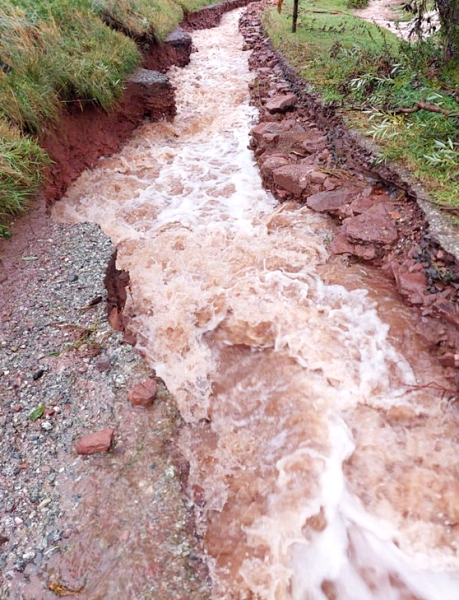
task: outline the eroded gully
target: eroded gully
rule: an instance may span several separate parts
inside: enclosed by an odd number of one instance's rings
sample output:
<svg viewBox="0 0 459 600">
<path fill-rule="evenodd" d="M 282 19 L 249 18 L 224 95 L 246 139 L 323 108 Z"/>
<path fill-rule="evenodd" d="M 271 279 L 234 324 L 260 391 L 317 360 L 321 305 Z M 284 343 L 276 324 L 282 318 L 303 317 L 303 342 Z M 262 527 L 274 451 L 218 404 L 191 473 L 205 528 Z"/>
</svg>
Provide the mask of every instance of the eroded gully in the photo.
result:
<svg viewBox="0 0 459 600">
<path fill-rule="evenodd" d="M 118 247 L 118 267 L 129 271 L 132 285 L 126 309 L 138 345 L 175 397 L 186 424 L 181 433 L 181 450 L 190 464 L 189 486 L 197 504 L 197 525 L 203 540 L 216 598 L 317 599 L 457 599 L 459 595 L 459 559 L 457 543 L 459 516 L 459 480 L 457 476 L 459 426 L 456 408 L 441 392 L 441 373 L 416 340 L 412 316 L 377 277 L 362 269 L 343 269 L 326 262 L 330 227 L 327 219 L 291 202 L 280 206 L 263 189 L 248 143 L 257 112 L 249 105 L 250 74 L 237 25 L 240 11 L 226 15 L 218 28 L 193 33 L 196 51 L 188 68 L 170 71 L 176 89 L 178 113 L 174 123 L 144 124 L 118 155 L 101 161 L 97 169 L 84 173 L 55 211 L 59 219 L 97 222 Z"/>
</svg>

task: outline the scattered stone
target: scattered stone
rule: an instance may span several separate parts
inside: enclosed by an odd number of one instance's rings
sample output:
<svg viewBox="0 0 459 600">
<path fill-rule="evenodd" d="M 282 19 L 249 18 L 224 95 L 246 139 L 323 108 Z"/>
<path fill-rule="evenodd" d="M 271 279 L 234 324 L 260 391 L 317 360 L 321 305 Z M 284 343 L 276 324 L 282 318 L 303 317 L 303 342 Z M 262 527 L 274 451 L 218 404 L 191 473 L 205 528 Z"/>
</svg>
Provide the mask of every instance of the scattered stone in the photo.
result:
<svg viewBox="0 0 459 600">
<path fill-rule="evenodd" d="M 282 166 L 289 164 L 289 159 L 284 156 L 278 155 L 270 155 L 261 163 L 260 170 L 263 178 L 268 179 L 272 177 L 274 170 Z"/>
<path fill-rule="evenodd" d="M 106 356 L 99 356 L 96 361 L 95 364 L 96 369 L 101 372 L 105 372 L 111 369 L 111 364 L 109 358 Z"/>
<path fill-rule="evenodd" d="M 128 395 L 128 399 L 132 406 L 138 406 L 147 407 L 152 405 L 155 399 L 157 390 L 157 385 L 155 379 L 147 379 L 135 385 L 130 391 Z"/>
<path fill-rule="evenodd" d="M 282 113 L 290 109 L 294 108 L 297 102 L 297 98 L 295 94 L 292 93 L 284 95 L 278 95 L 274 97 L 266 103 L 266 109 L 271 113 Z"/>
<path fill-rule="evenodd" d="M 114 429 L 108 428 L 85 436 L 77 440 L 76 449 L 77 453 L 81 455 L 90 455 L 101 452 L 108 452 L 112 444 L 114 435 Z"/>
<path fill-rule="evenodd" d="M 45 370 L 41 368 L 39 369 L 33 373 L 32 377 L 34 381 L 36 381 L 42 377 L 45 371 L 43 371 Z"/>
</svg>

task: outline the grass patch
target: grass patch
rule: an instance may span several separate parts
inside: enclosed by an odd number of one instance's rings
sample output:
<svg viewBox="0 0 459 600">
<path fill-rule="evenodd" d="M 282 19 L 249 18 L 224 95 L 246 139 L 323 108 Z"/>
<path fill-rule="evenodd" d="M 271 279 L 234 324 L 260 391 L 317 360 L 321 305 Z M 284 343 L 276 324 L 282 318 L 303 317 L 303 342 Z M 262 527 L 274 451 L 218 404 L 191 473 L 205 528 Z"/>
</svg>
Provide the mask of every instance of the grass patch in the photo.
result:
<svg viewBox="0 0 459 600">
<path fill-rule="evenodd" d="M 411 115 L 394 114 L 397 108 L 410 107 L 422 100 L 459 115 L 459 96 L 457 90 L 459 69 L 457 65 L 442 69 L 440 44 L 434 39 L 421 43 L 409 44 L 398 40 L 391 32 L 381 29 L 354 16 L 344 0 L 328 0 L 303 3 L 301 7 L 297 34 L 291 34 L 292 0 L 286 0 L 284 12 L 280 16 L 273 8 L 264 13 L 264 25 L 276 48 L 280 49 L 311 85 L 311 90 L 318 92 L 327 104 L 334 106 L 342 115 L 347 124 L 358 128 L 365 134 L 378 141 L 383 150 L 377 161 L 396 160 L 408 167 L 439 203 L 459 207 L 459 119 L 421 110 Z"/>
<path fill-rule="evenodd" d="M 37 191 L 42 181 L 42 172 L 49 159 L 44 151 L 40 148 L 35 140 L 25 136 L 17 129 L 0 120 L 0 222 L 8 215 L 15 215 L 22 211 L 31 195 Z M 5 227 L 0 226 L 0 235 L 4 236 L 7 231 Z"/>
</svg>

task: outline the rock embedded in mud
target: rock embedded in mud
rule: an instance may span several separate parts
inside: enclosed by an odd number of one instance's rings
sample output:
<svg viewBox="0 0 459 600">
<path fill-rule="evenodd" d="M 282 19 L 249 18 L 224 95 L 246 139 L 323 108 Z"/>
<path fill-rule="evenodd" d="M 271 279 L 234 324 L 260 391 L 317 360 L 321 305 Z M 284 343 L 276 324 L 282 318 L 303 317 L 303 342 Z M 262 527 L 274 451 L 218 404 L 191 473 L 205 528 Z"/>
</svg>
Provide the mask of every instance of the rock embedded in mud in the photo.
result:
<svg viewBox="0 0 459 600">
<path fill-rule="evenodd" d="M 311 172 L 315 171 L 311 165 L 299 163 L 300 164 L 292 164 L 277 168 L 273 172 L 274 183 L 281 188 L 291 193 L 297 198 L 301 198 L 301 196 L 307 192 L 311 193 L 318 190 L 316 189 L 311 189 Z"/>
<path fill-rule="evenodd" d="M 270 114 L 277 113 L 282 113 L 295 107 L 297 102 L 297 98 L 295 94 L 291 93 L 287 94 L 277 95 L 267 102 L 265 107 Z"/>
<path fill-rule="evenodd" d="M 90 455 L 101 452 L 108 452 L 110 449 L 113 441 L 114 433 L 114 429 L 108 428 L 94 433 L 86 435 L 78 440 L 76 446 L 76 450 L 79 455 Z"/>
<path fill-rule="evenodd" d="M 341 254 L 350 254 L 364 260 L 373 260 L 376 256 L 376 250 L 374 246 L 368 246 L 356 244 L 351 244 L 348 240 L 345 234 L 339 234 L 333 241 L 330 246 L 330 251 L 334 254 L 340 255 Z"/>
<path fill-rule="evenodd" d="M 352 241 L 356 241 L 380 244 L 393 244 L 398 238 L 398 234 L 396 225 L 383 204 L 377 204 L 359 216 L 353 217 L 346 221 L 346 231 L 348 238 Z"/>
<path fill-rule="evenodd" d="M 321 213 L 325 212 L 330 214 L 339 216 L 344 218 L 352 215 L 352 212 L 349 207 L 350 204 L 354 199 L 358 193 L 358 189 L 338 189 L 340 190 L 325 191 L 309 196 L 307 200 L 307 206 L 313 211 Z"/>
<path fill-rule="evenodd" d="M 290 161 L 286 156 L 278 155 L 272 155 L 268 156 L 261 164 L 260 169 L 263 179 L 269 179 L 272 177 L 274 170 L 283 166 L 287 165 Z"/>
<path fill-rule="evenodd" d="M 410 272 L 404 269 L 403 265 L 393 264 L 392 267 L 392 271 L 395 278 L 397 290 L 403 296 L 412 304 L 416 305 L 420 305 L 424 303 L 424 292 L 427 286 L 427 281 L 424 272 Z"/>
<path fill-rule="evenodd" d="M 140 406 L 146 408 L 152 405 L 156 397 L 157 387 L 156 381 L 153 379 L 147 379 L 135 385 L 130 391 L 128 395 L 129 402 L 134 406 Z"/>
<path fill-rule="evenodd" d="M 273 122 L 264 122 L 258 124 L 252 129 L 251 133 L 253 137 L 256 144 L 260 146 L 263 142 L 267 145 L 272 138 L 272 137 L 280 134 L 284 129 L 279 123 Z"/>
</svg>

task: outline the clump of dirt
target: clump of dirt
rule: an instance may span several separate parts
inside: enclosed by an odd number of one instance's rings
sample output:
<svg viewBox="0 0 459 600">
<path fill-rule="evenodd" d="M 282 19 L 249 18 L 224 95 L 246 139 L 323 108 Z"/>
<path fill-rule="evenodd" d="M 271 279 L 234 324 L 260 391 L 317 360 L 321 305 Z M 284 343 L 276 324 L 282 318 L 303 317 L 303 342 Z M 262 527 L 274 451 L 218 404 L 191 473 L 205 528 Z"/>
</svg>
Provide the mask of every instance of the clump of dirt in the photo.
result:
<svg viewBox="0 0 459 600">
<path fill-rule="evenodd" d="M 281 201 L 293 200 L 306 204 L 312 210 L 330 215 L 336 226 L 334 239 L 330 244 L 331 260 L 341 260 L 345 264 L 362 261 L 380 268 L 392 281 L 404 301 L 418 313 L 418 334 L 446 369 L 446 374 L 457 386 L 459 382 L 459 264 L 453 255 L 445 251 L 431 235 L 425 216 L 413 197 L 402 187 L 366 167 L 345 143 L 345 131 L 336 136 L 336 116 L 313 99 L 301 93 L 306 84 L 273 48 L 262 27 L 260 17 L 263 6 L 251 6 L 240 20 L 240 27 L 245 39 L 247 50 L 252 50 L 249 67 L 257 73 L 251 88 L 252 101 L 259 109 L 259 122 L 252 131 L 252 146 L 265 185 Z"/>
</svg>

